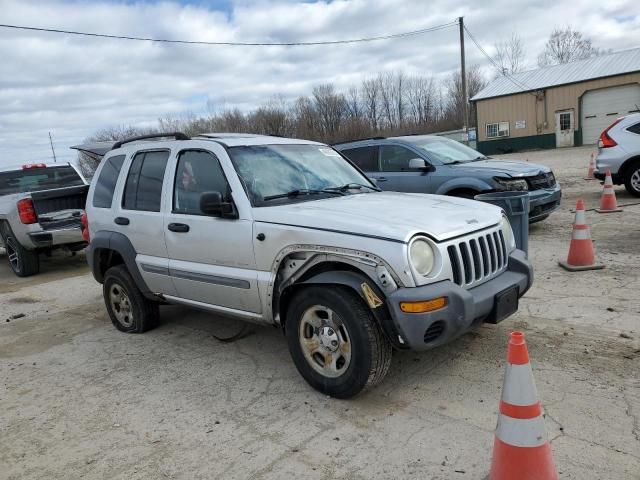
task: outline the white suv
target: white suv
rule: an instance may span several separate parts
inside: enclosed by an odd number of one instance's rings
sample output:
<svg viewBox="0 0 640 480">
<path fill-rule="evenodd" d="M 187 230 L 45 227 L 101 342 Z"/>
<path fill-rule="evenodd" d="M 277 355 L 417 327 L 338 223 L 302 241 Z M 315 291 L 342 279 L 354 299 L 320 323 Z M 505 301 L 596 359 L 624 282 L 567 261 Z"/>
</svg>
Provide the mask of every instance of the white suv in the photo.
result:
<svg viewBox="0 0 640 480">
<path fill-rule="evenodd" d="M 623 184 L 630 194 L 640 197 L 640 112 L 619 118 L 602 133 L 599 140 L 594 175 L 597 179 L 604 180 L 607 170 L 611 171 L 613 183 L 618 185 Z"/>
<path fill-rule="evenodd" d="M 103 159 L 90 188 L 86 211 L 90 241 L 87 257 L 96 279 L 102 283 L 106 307 L 114 325 L 124 332 L 142 332 L 156 326 L 161 303 L 177 303 L 252 322 L 282 327 L 297 369 L 313 387 L 331 396 L 347 398 L 380 381 L 389 369 L 392 348 L 425 350 L 450 341 L 481 322 L 497 322 L 517 311 L 518 300 L 532 284 L 532 270 L 523 251 L 516 249 L 510 225 L 499 207 L 464 199 L 430 195 L 379 192 L 364 174 L 332 148 L 316 142 L 245 134 L 209 134 L 190 139 L 182 134 L 170 134 L 175 140 L 155 141 L 139 138 L 115 144 Z"/>
</svg>

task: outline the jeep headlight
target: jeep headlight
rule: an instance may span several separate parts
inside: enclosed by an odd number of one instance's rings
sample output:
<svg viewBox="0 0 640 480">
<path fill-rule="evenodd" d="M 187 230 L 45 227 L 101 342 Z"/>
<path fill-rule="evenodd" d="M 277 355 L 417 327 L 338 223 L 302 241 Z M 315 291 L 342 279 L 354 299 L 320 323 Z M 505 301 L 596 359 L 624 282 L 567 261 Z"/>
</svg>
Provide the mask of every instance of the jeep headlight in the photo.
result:
<svg viewBox="0 0 640 480">
<path fill-rule="evenodd" d="M 409 247 L 409 252 L 410 262 L 415 271 L 422 276 L 426 276 L 432 271 L 435 264 L 435 254 L 433 249 L 427 240 L 423 238 L 417 238 L 412 241 Z"/>
<path fill-rule="evenodd" d="M 512 251 L 516 248 L 515 237 L 511 226 L 509 220 L 504 215 L 501 221 L 500 225 L 508 252 Z"/>
<path fill-rule="evenodd" d="M 528 185 L 526 180 L 522 179 L 495 178 L 495 180 L 504 190 L 511 191 L 528 191 Z"/>
</svg>

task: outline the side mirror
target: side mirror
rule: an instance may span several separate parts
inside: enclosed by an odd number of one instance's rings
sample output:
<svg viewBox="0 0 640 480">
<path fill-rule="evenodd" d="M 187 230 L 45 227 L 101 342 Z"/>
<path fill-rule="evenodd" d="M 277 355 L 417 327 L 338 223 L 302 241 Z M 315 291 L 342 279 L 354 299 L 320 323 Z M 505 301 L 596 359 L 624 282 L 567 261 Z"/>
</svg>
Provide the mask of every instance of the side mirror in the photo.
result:
<svg viewBox="0 0 640 480">
<path fill-rule="evenodd" d="M 421 158 L 414 158 L 409 160 L 409 169 L 412 170 L 421 170 L 427 172 L 435 171 L 434 170 L 433 166 L 427 164 L 425 160 Z"/>
<path fill-rule="evenodd" d="M 200 208 L 201 212 L 207 215 L 226 218 L 237 218 L 237 213 L 232 202 L 225 201 L 221 193 L 214 191 L 209 192 L 203 192 L 200 197 Z"/>
</svg>

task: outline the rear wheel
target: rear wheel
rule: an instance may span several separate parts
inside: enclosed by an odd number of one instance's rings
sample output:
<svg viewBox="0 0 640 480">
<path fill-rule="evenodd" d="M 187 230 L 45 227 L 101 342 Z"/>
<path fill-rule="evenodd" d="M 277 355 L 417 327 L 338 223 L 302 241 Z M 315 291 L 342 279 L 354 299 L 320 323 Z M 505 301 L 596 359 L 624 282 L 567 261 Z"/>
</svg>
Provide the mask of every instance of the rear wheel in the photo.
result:
<svg viewBox="0 0 640 480">
<path fill-rule="evenodd" d="M 640 161 L 635 161 L 626 169 L 624 179 L 625 188 L 630 194 L 635 196 L 640 197 Z"/>
<path fill-rule="evenodd" d="M 4 240 L 7 257 L 11 268 L 16 275 L 20 277 L 25 277 L 37 274 L 40 268 L 39 261 L 39 257 L 37 252 L 25 249 L 12 235 L 8 235 Z"/>
<path fill-rule="evenodd" d="M 103 296 L 107 310 L 113 324 L 118 330 L 129 333 L 142 333 L 157 326 L 159 318 L 159 308 L 158 303 L 147 299 L 138 288 L 124 265 L 118 265 L 108 269 L 105 274 L 103 286 Z"/>
<path fill-rule="evenodd" d="M 325 394 L 338 398 L 349 398 L 379 383 L 387 373 L 391 361 L 392 347 L 375 322 L 369 310 L 358 295 L 346 288 L 329 286 L 311 286 L 301 290 L 292 298 L 287 312 L 286 325 L 286 336 L 290 352 L 298 370 L 305 380 L 314 388 Z"/>
</svg>

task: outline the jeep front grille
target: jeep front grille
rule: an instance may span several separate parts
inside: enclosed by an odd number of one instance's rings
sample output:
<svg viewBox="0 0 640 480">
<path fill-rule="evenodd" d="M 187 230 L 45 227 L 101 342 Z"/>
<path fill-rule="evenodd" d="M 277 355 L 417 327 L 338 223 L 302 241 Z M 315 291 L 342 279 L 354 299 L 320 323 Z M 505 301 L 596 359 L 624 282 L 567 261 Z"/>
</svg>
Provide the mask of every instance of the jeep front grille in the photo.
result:
<svg viewBox="0 0 640 480">
<path fill-rule="evenodd" d="M 470 288 L 484 282 L 497 275 L 506 269 L 508 260 L 505 241 L 501 229 L 494 229 L 488 232 L 484 231 L 454 242 L 447 247 L 454 283 L 466 288 Z"/>
</svg>

